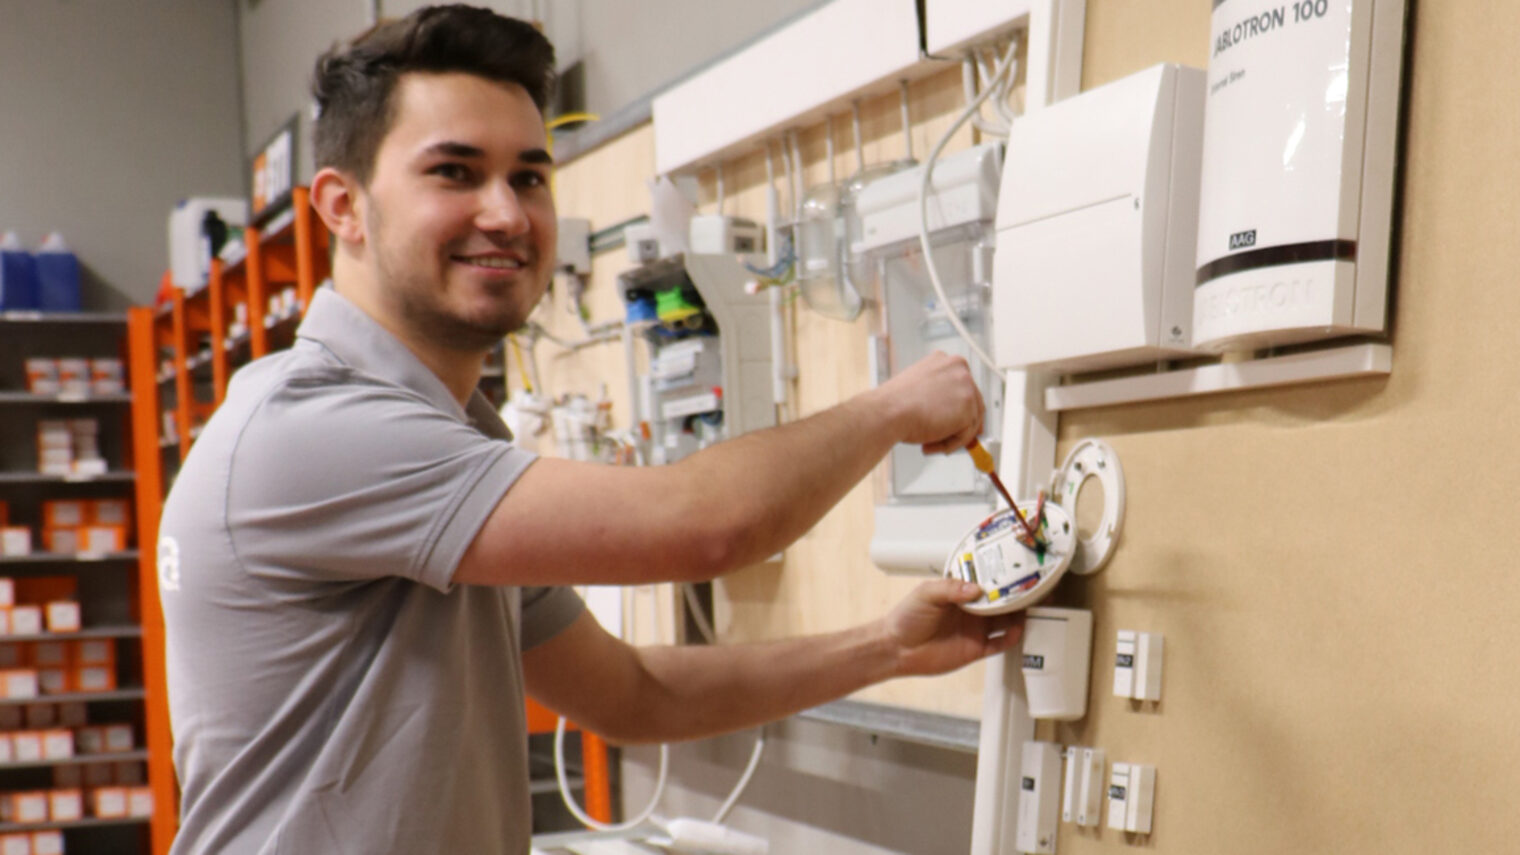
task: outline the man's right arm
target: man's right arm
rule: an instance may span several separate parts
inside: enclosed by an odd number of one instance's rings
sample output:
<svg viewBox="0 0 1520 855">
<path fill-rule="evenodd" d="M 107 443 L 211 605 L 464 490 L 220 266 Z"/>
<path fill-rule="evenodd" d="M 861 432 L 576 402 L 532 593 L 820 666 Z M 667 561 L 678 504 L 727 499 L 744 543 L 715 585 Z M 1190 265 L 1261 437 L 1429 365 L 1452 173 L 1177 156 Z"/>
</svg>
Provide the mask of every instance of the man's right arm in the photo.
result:
<svg viewBox="0 0 1520 855">
<path fill-rule="evenodd" d="M 453 578 L 455 583 L 524 585 L 601 583 L 620 584 L 705 580 L 761 560 L 787 546 L 807 531 L 899 441 L 922 445 L 926 453 L 950 453 L 965 447 L 982 429 L 983 405 L 964 360 L 936 352 L 881 386 L 808 418 L 720 443 L 670 466 L 615 467 L 544 458 L 532 464 L 502 498 L 462 558 Z"/>
</svg>

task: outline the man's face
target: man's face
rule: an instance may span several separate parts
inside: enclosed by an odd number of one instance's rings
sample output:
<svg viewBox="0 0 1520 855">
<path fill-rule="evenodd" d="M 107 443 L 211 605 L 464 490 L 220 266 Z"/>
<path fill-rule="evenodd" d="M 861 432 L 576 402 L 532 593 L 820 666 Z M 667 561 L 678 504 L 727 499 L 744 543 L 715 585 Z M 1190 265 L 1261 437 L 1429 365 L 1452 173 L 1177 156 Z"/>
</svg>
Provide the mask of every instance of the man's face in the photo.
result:
<svg viewBox="0 0 1520 855">
<path fill-rule="evenodd" d="M 484 350 L 521 325 L 544 292 L 552 274 L 556 244 L 556 216 L 548 182 L 551 165 L 542 116 L 524 89 L 460 73 L 432 74 L 408 73 L 399 80 L 393 95 L 393 121 L 377 152 L 372 177 L 360 200 L 369 263 L 381 298 L 399 321 L 432 343 L 459 350 Z"/>
</svg>

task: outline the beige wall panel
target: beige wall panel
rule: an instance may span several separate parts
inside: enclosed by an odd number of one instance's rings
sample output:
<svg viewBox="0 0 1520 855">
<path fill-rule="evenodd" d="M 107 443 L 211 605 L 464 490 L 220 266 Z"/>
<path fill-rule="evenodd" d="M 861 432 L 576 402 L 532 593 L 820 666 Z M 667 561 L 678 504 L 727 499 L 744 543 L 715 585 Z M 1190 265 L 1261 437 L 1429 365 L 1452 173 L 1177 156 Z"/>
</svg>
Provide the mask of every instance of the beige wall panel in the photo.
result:
<svg viewBox="0 0 1520 855">
<path fill-rule="evenodd" d="M 1116 80 L 1158 63 L 1173 62 L 1203 68 L 1208 65 L 1210 4 L 1202 0 L 1151 0 L 1147 3 L 1128 0 L 1087 0 L 1085 18 L 1082 87 L 1084 91 Z"/>
<path fill-rule="evenodd" d="M 1155 832 L 1141 848 L 1180 853 L 1400 853 L 1513 851 L 1520 826 L 1507 794 L 1520 760 L 1514 717 L 1520 694 L 1510 674 L 1520 629 L 1513 617 L 1520 595 L 1513 511 L 1520 467 L 1511 453 L 1520 368 L 1501 352 L 1520 332 L 1520 297 L 1510 284 L 1520 256 L 1513 238 L 1517 106 L 1514 101 L 1516 16 L 1474 6 L 1423 4 L 1415 35 L 1392 377 L 1074 413 L 1061 419 L 1062 451 L 1081 436 L 1104 436 L 1123 459 L 1129 490 L 1123 545 L 1109 568 L 1093 580 L 1064 586 L 1060 599 L 1096 609 L 1095 679 L 1088 718 L 1045 731 L 1061 742 L 1107 747 L 1109 760 L 1155 763 L 1158 773 Z M 1089 3 L 1088 86 L 1158 60 L 1199 58 L 1131 52 L 1168 45 L 1174 31 L 1208 19 L 1206 7 Z M 1163 632 L 1167 638 L 1163 703 L 1148 709 L 1109 696 L 1115 631 L 1122 628 Z M 1067 855 L 1129 849 L 1137 840 L 1062 826 L 1060 848 Z M 1132 16 L 1125 39 L 1113 38 L 1109 14 Z"/>
</svg>

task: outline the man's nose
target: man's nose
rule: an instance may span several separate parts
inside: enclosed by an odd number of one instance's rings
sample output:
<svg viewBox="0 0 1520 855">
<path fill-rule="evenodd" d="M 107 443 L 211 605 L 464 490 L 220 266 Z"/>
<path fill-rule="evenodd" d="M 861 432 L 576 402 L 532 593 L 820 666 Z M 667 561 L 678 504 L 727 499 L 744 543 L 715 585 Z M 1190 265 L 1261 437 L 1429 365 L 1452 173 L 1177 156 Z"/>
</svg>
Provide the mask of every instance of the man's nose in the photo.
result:
<svg viewBox="0 0 1520 855">
<path fill-rule="evenodd" d="M 485 192 L 480 212 L 477 218 L 477 225 L 484 231 L 500 232 L 510 236 L 525 234 L 529 226 L 529 219 L 514 189 L 504 182 L 492 184 Z"/>
</svg>

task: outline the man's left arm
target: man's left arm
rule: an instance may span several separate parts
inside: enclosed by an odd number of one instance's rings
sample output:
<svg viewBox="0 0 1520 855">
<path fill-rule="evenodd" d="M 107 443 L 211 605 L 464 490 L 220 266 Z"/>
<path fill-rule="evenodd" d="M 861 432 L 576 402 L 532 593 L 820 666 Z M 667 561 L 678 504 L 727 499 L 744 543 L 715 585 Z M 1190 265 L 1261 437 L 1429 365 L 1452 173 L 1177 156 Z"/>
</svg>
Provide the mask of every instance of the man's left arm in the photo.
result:
<svg viewBox="0 0 1520 855">
<path fill-rule="evenodd" d="M 949 579 L 923 583 L 887 615 L 876 621 L 836 633 L 754 644 L 634 647 L 606 633 L 587 611 L 556 636 L 528 650 L 523 657 L 527 691 L 542 703 L 588 729 L 620 744 L 701 738 L 768 722 L 835 699 L 888 678 L 945 673 L 1015 645 L 1022 632 L 1022 614 L 985 618 L 965 612 L 958 606 L 981 595 L 979 586 Z"/>
</svg>

